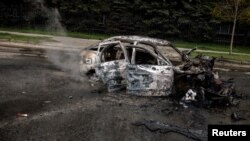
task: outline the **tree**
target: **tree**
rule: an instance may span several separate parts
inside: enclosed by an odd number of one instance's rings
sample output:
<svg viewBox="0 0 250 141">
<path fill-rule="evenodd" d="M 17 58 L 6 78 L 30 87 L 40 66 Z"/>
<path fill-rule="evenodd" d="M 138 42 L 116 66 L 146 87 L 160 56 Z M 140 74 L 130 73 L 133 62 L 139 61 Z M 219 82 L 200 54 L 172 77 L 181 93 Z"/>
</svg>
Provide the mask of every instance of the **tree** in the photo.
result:
<svg viewBox="0 0 250 141">
<path fill-rule="evenodd" d="M 68 31 L 102 33 L 114 35 L 119 34 L 132 34 L 156 37 L 166 39 L 175 38 L 198 42 L 201 41 L 211 41 L 214 34 L 213 29 L 212 15 L 211 14 L 214 7 L 211 3 L 219 0 L 177 0 L 173 1 L 169 0 L 63 0 L 0 0 L 0 26 L 8 26 L 30 28 L 34 27 L 45 28 L 48 20 L 48 15 L 43 13 L 40 9 L 38 2 L 43 1 L 45 6 L 50 9 L 56 7 L 60 12 L 62 19 L 61 21 Z"/>
<path fill-rule="evenodd" d="M 219 2 L 217 2 L 215 7 L 213 11 L 213 15 L 218 18 L 224 21 L 231 22 L 233 22 L 233 26 L 232 31 L 230 45 L 230 52 L 228 53 L 232 54 L 234 39 L 235 33 L 235 29 L 238 21 L 241 22 L 248 22 L 250 18 L 250 0 L 223 0 Z"/>
</svg>

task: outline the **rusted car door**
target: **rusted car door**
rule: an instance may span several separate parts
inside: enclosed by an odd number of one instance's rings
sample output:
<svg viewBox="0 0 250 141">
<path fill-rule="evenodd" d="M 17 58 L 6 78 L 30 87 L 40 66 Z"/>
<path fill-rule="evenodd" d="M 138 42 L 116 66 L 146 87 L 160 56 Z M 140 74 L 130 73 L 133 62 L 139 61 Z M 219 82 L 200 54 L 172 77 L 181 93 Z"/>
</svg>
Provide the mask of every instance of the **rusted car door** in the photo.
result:
<svg viewBox="0 0 250 141">
<path fill-rule="evenodd" d="M 134 45 L 132 56 L 131 63 L 127 65 L 127 91 L 128 93 L 133 95 L 148 96 L 168 96 L 172 91 L 173 82 L 174 78 L 174 74 L 172 64 L 155 53 L 145 49 L 141 48 L 136 48 Z"/>
<path fill-rule="evenodd" d="M 118 41 L 114 41 L 112 42 L 108 42 L 100 43 L 99 46 L 97 58 L 97 64 L 95 69 L 96 71 L 97 76 L 107 85 L 109 93 L 110 92 L 120 90 L 126 87 L 126 80 L 125 82 L 126 73 L 125 68 L 126 70 L 126 65 L 128 64 L 128 60 L 126 51 L 123 45 Z M 100 48 L 104 48 L 101 50 L 100 52 Z"/>
</svg>

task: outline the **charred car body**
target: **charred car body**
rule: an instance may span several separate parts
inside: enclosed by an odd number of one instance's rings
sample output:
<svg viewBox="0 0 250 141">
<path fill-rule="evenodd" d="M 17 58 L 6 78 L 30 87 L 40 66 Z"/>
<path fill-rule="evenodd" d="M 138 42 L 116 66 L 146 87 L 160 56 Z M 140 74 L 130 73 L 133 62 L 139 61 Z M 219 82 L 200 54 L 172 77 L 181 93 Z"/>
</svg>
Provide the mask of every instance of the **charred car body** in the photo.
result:
<svg viewBox="0 0 250 141">
<path fill-rule="evenodd" d="M 81 73 L 87 73 L 95 70 L 96 75 L 108 86 L 108 91 L 114 91 L 122 89 L 127 88 L 128 93 L 136 95 L 153 96 L 164 96 L 169 95 L 172 91 L 173 81 L 174 77 L 173 66 L 171 62 L 160 53 L 155 44 L 159 44 L 166 45 L 170 43 L 166 41 L 150 38 L 144 38 L 136 36 L 121 36 L 117 37 L 114 37 L 107 39 L 100 43 L 96 46 L 88 48 L 81 53 L 82 58 L 81 61 Z"/>
<path fill-rule="evenodd" d="M 219 78 L 213 71 L 213 67 L 215 58 L 209 58 L 205 56 L 198 56 L 193 59 L 189 59 L 188 54 L 190 54 L 192 50 L 187 52 L 183 52 L 171 45 L 171 43 L 165 40 L 146 37 L 134 36 L 115 36 L 102 41 L 97 45 L 86 48 L 81 53 L 80 71 L 83 74 L 94 72 L 107 86 L 109 92 L 120 90 L 126 88 L 128 93 L 133 95 L 148 96 L 168 96 L 171 94 L 182 97 L 183 102 L 205 101 L 208 103 L 215 100 L 222 102 L 233 103 L 232 100 L 236 95 L 234 82 L 232 80 L 224 81 Z M 167 55 L 177 54 L 180 57 L 178 61 Z M 175 52 L 168 51 L 164 54 L 160 48 L 164 49 L 171 49 Z"/>
</svg>

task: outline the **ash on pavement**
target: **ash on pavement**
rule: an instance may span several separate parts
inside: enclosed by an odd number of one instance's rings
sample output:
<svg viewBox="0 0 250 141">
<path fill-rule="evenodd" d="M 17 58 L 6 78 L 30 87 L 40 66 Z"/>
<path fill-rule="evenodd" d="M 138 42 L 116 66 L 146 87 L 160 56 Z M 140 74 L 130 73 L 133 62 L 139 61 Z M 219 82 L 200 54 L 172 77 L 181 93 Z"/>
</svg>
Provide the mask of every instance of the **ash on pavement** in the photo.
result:
<svg viewBox="0 0 250 141">
<path fill-rule="evenodd" d="M 158 132 L 151 132 L 144 128 L 133 126 L 131 123 L 141 119 L 156 120 L 161 122 L 174 124 L 181 127 L 190 128 L 198 130 L 206 130 L 208 124 L 250 124 L 250 109 L 250 96 L 248 92 L 250 91 L 250 75 L 247 75 L 243 72 L 224 72 L 220 74 L 227 78 L 233 77 L 237 84 L 237 91 L 244 94 L 239 107 L 217 107 L 205 109 L 205 108 L 190 107 L 186 109 L 181 106 L 176 102 L 168 98 L 157 98 L 128 96 L 125 92 L 107 93 L 105 87 L 98 85 L 92 86 L 87 80 L 83 81 L 75 80 L 66 72 L 55 66 L 44 58 L 15 55 L 7 57 L 0 55 L 0 141 L 21 140 L 87 140 L 102 141 L 119 140 L 123 141 L 130 140 L 152 141 L 153 140 L 192 140 L 175 133 L 162 134 Z M 246 120 L 234 121 L 230 118 L 233 112 L 242 113 Z M 18 113 L 28 114 L 28 117 L 18 116 Z"/>
</svg>

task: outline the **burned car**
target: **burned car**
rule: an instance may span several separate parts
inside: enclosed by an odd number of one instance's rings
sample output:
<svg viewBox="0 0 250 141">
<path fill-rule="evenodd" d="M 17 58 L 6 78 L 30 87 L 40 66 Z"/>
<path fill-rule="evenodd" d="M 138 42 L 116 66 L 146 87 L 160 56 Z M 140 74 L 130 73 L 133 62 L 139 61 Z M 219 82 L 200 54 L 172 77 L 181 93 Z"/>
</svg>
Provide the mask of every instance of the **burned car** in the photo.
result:
<svg viewBox="0 0 250 141">
<path fill-rule="evenodd" d="M 173 66 L 170 60 L 161 53 L 157 47 L 157 45 L 171 45 L 168 41 L 157 39 L 145 37 L 133 36 L 117 36 L 105 40 L 100 43 L 96 46 L 90 47 L 85 50 L 81 53 L 82 58 L 80 63 L 81 65 L 81 72 L 84 73 L 95 72 L 98 77 L 107 85 L 109 92 L 118 90 L 126 88 L 128 93 L 136 95 L 151 96 L 165 96 L 171 94 L 173 85 L 174 73 Z M 94 58 L 87 58 L 90 57 L 94 56 Z"/>
<path fill-rule="evenodd" d="M 183 52 L 173 46 L 169 41 L 147 37 L 133 36 L 115 36 L 102 41 L 97 45 L 86 48 L 81 53 L 80 72 L 84 74 L 94 73 L 99 78 L 107 85 L 109 93 L 126 88 L 128 94 L 146 96 L 168 96 L 171 94 L 179 97 L 185 103 L 197 101 L 205 101 L 208 103 L 212 101 L 224 102 L 229 103 L 233 103 L 232 99 L 236 96 L 234 81 L 230 80 L 221 80 L 213 71 L 213 69 L 215 58 L 211 58 L 201 55 L 191 59 L 187 56 L 195 49 Z M 174 55 L 178 56 L 177 59 L 173 57 Z"/>
</svg>

